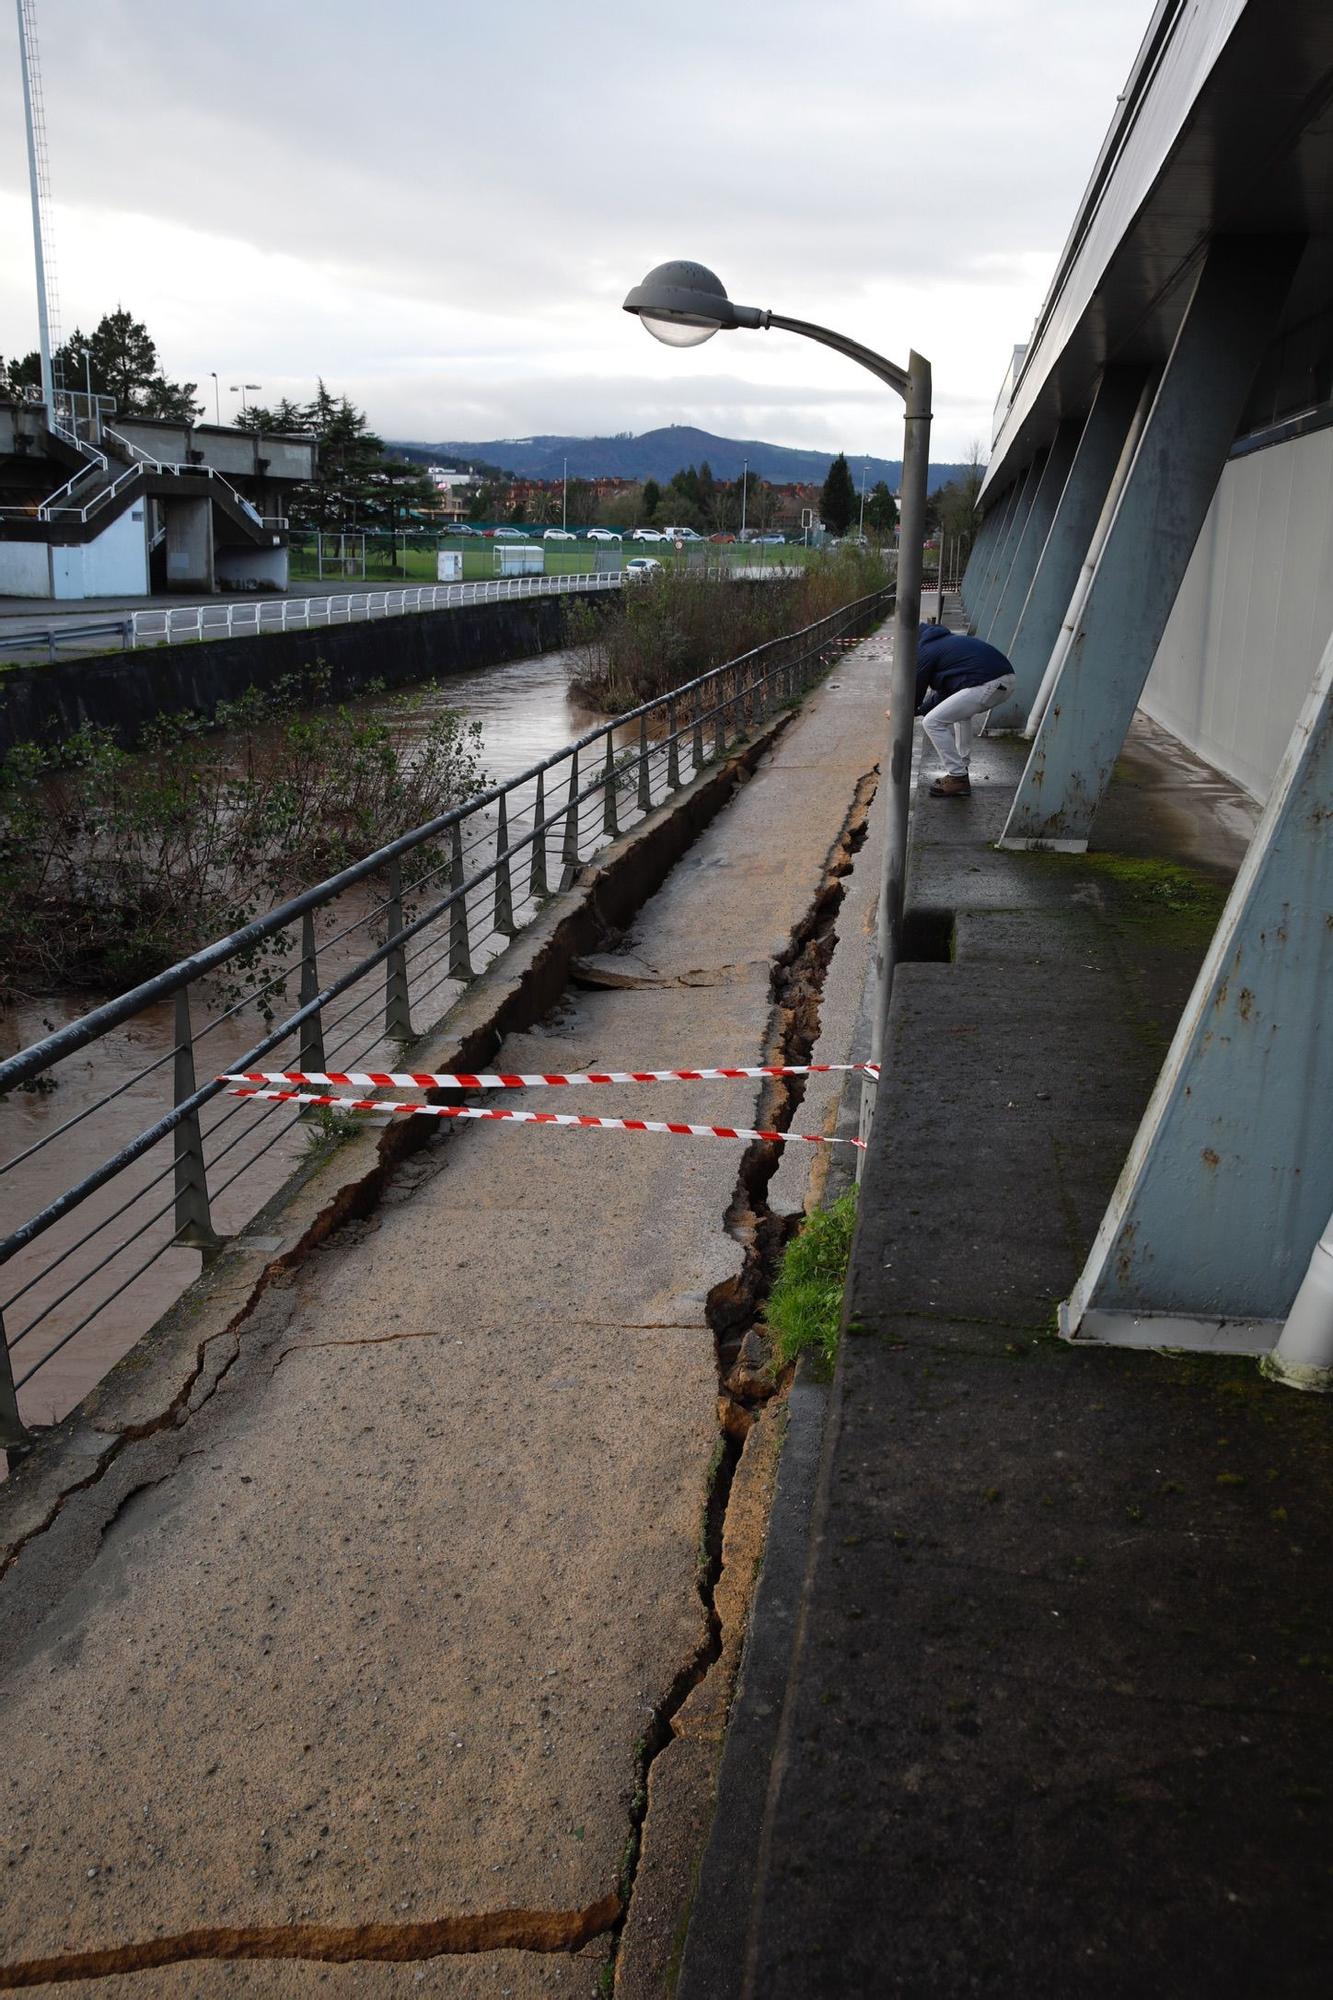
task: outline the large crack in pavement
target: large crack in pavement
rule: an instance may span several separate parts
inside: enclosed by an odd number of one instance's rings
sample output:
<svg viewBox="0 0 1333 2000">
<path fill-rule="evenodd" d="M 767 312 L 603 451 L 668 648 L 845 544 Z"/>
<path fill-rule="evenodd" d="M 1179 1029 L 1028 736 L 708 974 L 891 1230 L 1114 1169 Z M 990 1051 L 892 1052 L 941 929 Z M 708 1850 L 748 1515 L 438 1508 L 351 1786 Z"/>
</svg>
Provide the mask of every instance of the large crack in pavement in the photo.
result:
<svg viewBox="0 0 1333 2000">
<path fill-rule="evenodd" d="M 44 1984 L 111 1976 L 206 1960 L 303 1960 L 328 1963 L 374 1962 L 407 1964 L 440 1957 L 511 1949 L 542 1953 L 573 1953 L 605 1933 L 619 1913 L 620 1899 L 612 1893 L 577 1911 L 506 1909 L 488 1913 L 451 1916 L 401 1924 L 381 1923 L 341 1926 L 300 1923 L 230 1929 L 209 1927 L 146 1939 L 133 1943 L 0 1965 L 0 1990 L 15 1990 Z"/>
<path fill-rule="evenodd" d="M 744 1445 L 760 1407 L 785 1388 L 765 1351 L 746 1351 L 785 1245 L 797 1227 L 796 1219 L 774 1216 L 766 1197 L 781 1160 L 781 1146 L 757 1140 L 744 1152 L 722 1226 L 745 1251 L 741 1273 L 711 1288 L 704 1309 L 717 1351 L 719 1436 L 706 1482 L 697 1587 L 705 1618 L 705 1635 L 694 1658 L 682 1668 L 656 1707 L 639 1746 L 637 1779 L 620 1885 L 621 1908 L 610 1929 L 618 1989 L 620 1945 L 633 1918 L 633 1895 L 649 1824 L 649 1781 L 654 1763 L 676 1738 L 683 1711 L 726 1655 L 730 1677 L 738 1666 L 740 1633 L 726 1649 L 718 1598 L 729 1504 Z M 837 942 L 836 922 L 857 853 L 864 844 L 880 770 L 877 763 L 859 779 L 845 819 L 826 859 L 819 888 L 770 974 L 770 1012 L 761 1064 L 808 1064 L 820 1031 L 824 984 Z M 762 1085 L 756 1119 L 767 1130 L 788 1131 L 805 1095 L 804 1078 L 769 1078 Z M 730 1702 L 731 1686 L 720 1691 L 723 1716 Z"/>
<path fill-rule="evenodd" d="M 765 1298 L 791 1224 L 768 1210 L 767 1191 L 781 1159 L 781 1147 L 758 1141 L 743 1155 L 722 1225 L 745 1252 L 741 1274 L 711 1288 L 705 1314 L 715 1345 L 719 1392 L 719 1435 L 706 1486 L 696 1586 L 706 1625 L 701 1643 L 654 1707 L 636 1750 L 636 1782 L 618 1890 L 575 1910 L 517 1908 L 446 1915 L 414 1922 L 334 1925 L 305 1922 L 187 1929 L 97 1948 L 19 1960 L 0 1966 L 0 1991 L 101 1977 L 201 1960 L 264 1959 L 399 1963 L 508 1949 L 569 1954 L 606 1937 L 614 1954 L 624 1933 L 639 1866 L 649 1807 L 649 1778 L 658 1755 L 675 1739 L 683 1709 L 725 1655 L 733 1678 L 738 1645 L 724 1635 L 718 1600 L 727 1518 L 737 1467 L 759 1404 L 778 1387 L 769 1370 L 744 1369 L 744 1345 Z M 825 863 L 817 893 L 770 974 L 770 1012 L 763 1061 L 806 1062 L 818 1034 L 823 983 L 836 942 L 835 923 L 855 854 L 863 841 L 877 777 L 874 769 L 863 776 Z M 62 1492 L 48 1515 L 9 1550 L 7 1568 L 76 1495 L 103 1480 L 125 1447 L 185 1423 L 213 1397 L 244 1349 L 239 1330 L 273 1280 L 345 1230 L 367 1201 L 367 1182 L 384 1194 L 386 1161 L 305 1236 L 300 1255 L 277 1260 L 229 1326 L 200 1342 L 188 1378 L 154 1419 L 118 1431 L 85 1478 Z M 759 1095 L 761 1121 L 773 1130 L 787 1130 L 805 1095 L 801 1079 L 769 1079 Z M 358 1340 L 300 1341 L 282 1348 L 272 1366 L 306 1349 L 439 1339 L 428 1327 Z M 151 1478 L 128 1490 L 105 1525 L 113 1531 L 140 1497 L 161 1482 Z"/>
</svg>

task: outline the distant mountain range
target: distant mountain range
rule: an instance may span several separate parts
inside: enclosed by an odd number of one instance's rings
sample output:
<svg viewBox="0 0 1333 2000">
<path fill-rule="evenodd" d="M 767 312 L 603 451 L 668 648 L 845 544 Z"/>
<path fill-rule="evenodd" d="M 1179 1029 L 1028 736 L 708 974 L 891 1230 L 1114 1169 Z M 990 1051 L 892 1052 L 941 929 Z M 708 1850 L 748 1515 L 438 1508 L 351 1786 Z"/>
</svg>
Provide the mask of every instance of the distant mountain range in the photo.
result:
<svg viewBox="0 0 1333 2000">
<path fill-rule="evenodd" d="M 551 435 L 473 442 L 388 440 L 392 448 L 415 460 L 459 467 L 482 463 L 525 478 L 560 479 L 566 462 L 570 478 L 616 477 L 636 481 L 652 478 L 664 484 L 678 470 L 707 461 L 716 479 L 737 480 L 747 462 L 750 472 L 775 484 L 823 483 L 835 454 L 770 444 L 759 440 L 732 440 L 689 426 L 667 426 L 635 436 L 585 437 Z M 868 485 L 883 480 L 896 493 L 901 477 L 901 461 L 869 458 Z M 932 491 L 966 471 L 962 464 L 943 463 L 930 466 L 929 483 Z M 865 459 L 849 454 L 854 481 L 859 490 Z"/>
</svg>

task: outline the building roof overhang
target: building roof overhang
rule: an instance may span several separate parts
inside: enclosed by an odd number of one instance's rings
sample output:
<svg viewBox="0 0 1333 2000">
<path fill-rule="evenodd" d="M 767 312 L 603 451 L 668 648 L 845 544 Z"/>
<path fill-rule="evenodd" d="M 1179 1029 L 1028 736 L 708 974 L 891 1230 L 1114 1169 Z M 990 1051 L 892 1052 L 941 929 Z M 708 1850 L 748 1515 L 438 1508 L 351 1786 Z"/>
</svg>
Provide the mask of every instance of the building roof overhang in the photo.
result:
<svg viewBox="0 0 1333 2000">
<path fill-rule="evenodd" d="M 1193 277 L 1209 240 L 1217 235 L 1298 235 L 1309 239 L 1285 306 L 1278 339 L 1328 305 L 1333 296 L 1333 8 L 1323 0 L 1159 0 L 1048 293 L 982 487 L 982 499 L 1001 492 L 1051 438 L 1062 419 L 1083 417 L 1107 364 L 1163 364 L 1184 314 Z"/>
</svg>

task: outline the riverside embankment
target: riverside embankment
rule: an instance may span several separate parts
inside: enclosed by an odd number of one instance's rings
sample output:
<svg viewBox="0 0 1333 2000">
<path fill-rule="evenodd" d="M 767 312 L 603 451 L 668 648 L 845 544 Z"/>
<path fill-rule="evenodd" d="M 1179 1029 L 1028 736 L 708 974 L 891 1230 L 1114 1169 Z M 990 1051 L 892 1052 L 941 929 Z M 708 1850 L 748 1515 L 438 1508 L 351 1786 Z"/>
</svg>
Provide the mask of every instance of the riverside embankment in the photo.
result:
<svg viewBox="0 0 1333 2000">
<path fill-rule="evenodd" d="M 98 1042 L 95 1062 L 65 1065 L 49 1094 L 14 1094 L 0 1101 L 0 1164 L 43 1142 L 18 1174 L 0 1175 L 0 1234 L 58 1195 L 75 1175 L 68 1151 L 49 1140 L 53 1130 L 81 1117 L 83 1141 L 110 1151 L 125 1133 L 147 1124 L 162 1111 L 161 1078 L 177 1038 L 172 1003 L 167 1000 L 144 1010 Z M 356 715 L 384 720 L 407 757 L 445 707 L 482 727 L 480 760 L 492 778 L 506 779 L 544 758 L 599 720 L 569 693 L 569 655 L 557 651 L 467 673 L 392 697 L 365 695 L 351 705 Z M 169 1248 L 132 1289 L 116 1296 L 128 1263 L 110 1266 L 102 1286 L 107 1301 L 86 1334 L 58 1353 L 24 1393 L 23 1408 L 28 1421 L 48 1423 L 66 1414 L 198 1273 L 198 1255 L 186 1248 Z M 296 1125 L 221 1197 L 216 1224 L 227 1235 L 244 1226 L 308 1152 L 309 1128 Z M 8 1055 L 94 1008 L 105 994 L 71 990 L 16 994 L 0 1016 L 0 1051 Z M 197 989 L 193 1004 L 196 1033 L 217 1022 L 209 1059 L 223 1068 L 253 1041 L 254 1015 L 234 1012 L 234 996 L 219 982 Z M 30 1310 L 44 1307 L 105 1256 L 106 1241 L 96 1238 L 36 1284 L 8 1328 L 12 1339 Z M 53 1348 L 89 1309 L 89 1294 L 79 1291 L 29 1345 Z M 10 1271 L 11 1285 L 23 1283 L 49 1260 L 35 1253 Z M 97 1116 L 96 1105 L 113 1090 L 117 1125 Z M 123 1182 L 105 1198 L 108 1213 L 125 1198 Z M 174 1218 L 164 1213 L 157 1233 L 169 1241 Z M 139 1179 L 147 1184 L 159 1163 L 145 1160 Z M 325 963 L 337 968 L 336 947 Z"/>
<path fill-rule="evenodd" d="M 753 1418 L 760 1371 L 738 1351 L 779 1235 L 770 1204 L 771 1156 L 724 1143 L 488 1126 L 434 1135 L 410 1157 L 363 1133 L 218 1267 L 213 1287 L 20 1473 L 2 1504 L 16 1556 L 0 1589 L 12 1761 L 5 1806 L 13 1856 L 0 1935 L 0 1988 L 65 1980 L 88 1994 L 594 1994 L 617 1948 L 619 1992 L 659 1992 L 674 1948 L 757 1556 L 780 1411 Z M 698 781 L 733 794 L 621 932 L 592 936 L 542 1014 L 494 1051 L 501 1068 L 541 1071 L 802 1060 L 821 1031 L 826 1060 L 851 1041 L 854 1005 L 836 1034 L 821 1005 L 845 949 L 863 966 L 874 899 L 873 764 L 882 728 L 883 644 L 860 645 L 760 753 Z M 799 1096 L 743 1083 L 561 1093 L 560 1108 L 809 1127 Z"/>
</svg>

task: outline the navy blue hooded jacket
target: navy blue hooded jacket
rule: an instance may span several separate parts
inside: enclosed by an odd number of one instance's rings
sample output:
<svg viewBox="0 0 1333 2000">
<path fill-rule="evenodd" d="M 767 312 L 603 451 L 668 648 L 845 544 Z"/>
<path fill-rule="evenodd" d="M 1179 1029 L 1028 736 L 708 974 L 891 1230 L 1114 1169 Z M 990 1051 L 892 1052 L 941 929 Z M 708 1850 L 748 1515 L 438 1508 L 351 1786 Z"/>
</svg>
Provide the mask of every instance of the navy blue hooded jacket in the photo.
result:
<svg viewBox="0 0 1333 2000">
<path fill-rule="evenodd" d="M 979 639 L 951 631 L 942 625 L 924 624 L 920 627 L 916 687 L 916 712 L 964 689 L 983 685 L 1013 671 L 1010 662 L 998 649 Z"/>
</svg>

